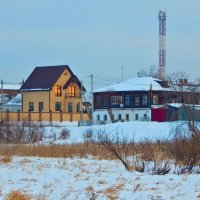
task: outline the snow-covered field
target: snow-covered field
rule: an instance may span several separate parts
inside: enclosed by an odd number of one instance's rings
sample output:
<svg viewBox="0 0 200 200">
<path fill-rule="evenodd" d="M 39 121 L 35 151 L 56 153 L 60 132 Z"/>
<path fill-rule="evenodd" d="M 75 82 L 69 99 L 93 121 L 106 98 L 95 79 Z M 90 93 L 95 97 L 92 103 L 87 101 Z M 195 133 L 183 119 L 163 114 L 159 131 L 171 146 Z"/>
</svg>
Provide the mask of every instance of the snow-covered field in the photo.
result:
<svg viewBox="0 0 200 200">
<path fill-rule="evenodd" d="M 112 199 L 143 200 L 141 199 L 150 200 L 166 200 L 168 199 L 185 200 L 200 199 L 200 175 L 178 175 L 170 174 L 162 176 L 154 175 L 150 175 L 133 171 L 129 172 L 125 170 L 122 164 L 116 161 L 97 160 L 91 157 L 85 158 L 48 158 L 26 157 L 14 157 L 10 163 L 0 163 L 0 199 L 4 200 L 9 192 L 17 190 L 23 191 L 34 199 L 63 200 L 79 200 L 95 199 L 99 200 L 106 199 Z"/>
<path fill-rule="evenodd" d="M 165 122 L 161 123 L 157 122 L 143 122 L 137 121 L 139 122 L 120 122 L 112 124 L 103 125 L 95 126 L 87 126 L 79 127 L 75 124 L 77 123 L 56 122 L 51 125 L 47 124 L 46 123 L 45 130 L 45 137 L 43 141 L 45 143 L 50 143 L 48 142 L 55 143 L 63 144 L 66 143 L 77 143 L 82 142 L 84 141 L 83 136 L 87 129 L 92 129 L 94 134 L 100 131 L 105 131 L 106 133 L 113 134 L 119 133 L 119 134 L 124 136 L 128 138 L 129 141 L 133 139 L 137 142 L 142 140 L 146 138 L 153 140 L 161 139 L 165 138 L 165 139 L 171 136 L 174 129 L 179 125 L 183 123 L 184 122 Z M 68 140 L 63 140 L 59 139 L 60 137 L 61 131 L 64 129 L 68 129 L 70 132 L 70 136 Z"/>
<path fill-rule="evenodd" d="M 78 199 L 83 200 L 92 199 L 90 200 L 117 199 L 139 200 L 143 199 L 155 200 L 176 199 L 185 200 L 200 199 L 200 177 L 198 174 L 184 175 L 176 175 L 171 172 L 166 175 L 150 175 L 147 173 L 141 173 L 134 171 L 126 171 L 124 167 L 119 161 L 109 160 L 99 160 L 90 156 L 83 158 L 74 157 L 70 158 L 50 158 L 28 157 L 16 157 L 12 158 L 11 162 L 5 163 L 0 161 L 0 200 L 4 200 L 10 192 L 17 190 L 29 195 L 36 200 L 74 200 Z M 183 122 L 167 122 L 163 123 L 151 122 L 126 122 L 100 126 L 82 127 L 78 127 L 73 123 L 63 123 L 54 123 L 50 125 L 47 123 L 44 127 L 44 140 L 40 143 L 47 144 L 61 144 L 79 142 L 84 142 L 83 135 L 87 129 L 92 129 L 94 133 L 102 131 L 112 134 L 119 133 L 124 135 L 130 140 L 140 141 L 145 138 L 154 140 L 171 137 L 172 130 Z M 62 129 L 68 129 L 70 132 L 70 137 L 65 140 L 60 138 Z"/>
</svg>

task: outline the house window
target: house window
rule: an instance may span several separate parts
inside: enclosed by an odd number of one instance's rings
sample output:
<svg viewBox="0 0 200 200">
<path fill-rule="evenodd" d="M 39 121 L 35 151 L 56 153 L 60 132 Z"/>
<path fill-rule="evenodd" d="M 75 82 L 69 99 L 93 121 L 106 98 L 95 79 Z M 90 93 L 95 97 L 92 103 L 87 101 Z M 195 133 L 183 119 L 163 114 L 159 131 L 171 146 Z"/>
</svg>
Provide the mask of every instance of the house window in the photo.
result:
<svg viewBox="0 0 200 200">
<path fill-rule="evenodd" d="M 44 103 L 43 102 L 39 102 L 39 112 L 42 112 L 44 108 Z"/>
<path fill-rule="evenodd" d="M 126 114 L 126 121 L 129 121 L 129 114 Z"/>
<path fill-rule="evenodd" d="M 76 112 L 80 112 L 80 102 L 77 102 L 76 105 Z"/>
<path fill-rule="evenodd" d="M 72 102 L 68 102 L 68 112 L 72 112 L 73 111 L 73 107 Z"/>
<path fill-rule="evenodd" d="M 104 115 L 104 121 L 107 121 L 107 115 Z"/>
<path fill-rule="evenodd" d="M 34 111 L 34 102 L 29 102 L 29 111 Z"/>
<path fill-rule="evenodd" d="M 135 120 L 139 120 L 139 114 L 135 114 Z"/>
<path fill-rule="evenodd" d="M 61 111 L 61 102 L 55 102 L 55 111 Z"/>
<path fill-rule="evenodd" d="M 116 96 L 111 96 L 111 104 L 113 105 L 122 104 L 123 103 L 122 98 L 122 96 L 118 96 L 120 95 Z"/>
<path fill-rule="evenodd" d="M 121 121 L 122 117 L 121 118 L 121 114 L 118 114 L 118 120 Z"/>
<path fill-rule="evenodd" d="M 95 96 L 95 101 L 97 102 L 95 102 L 97 107 L 99 107 L 97 108 L 101 107 L 101 96 Z"/>
<path fill-rule="evenodd" d="M 70 97 L 75 97 L 75 86 L 70 86 Z"/>
<path fill-rule="evenodd" d="M 97 121 L 100 121 L 100 115 L 98 113 L 97 117 Z"/>
<path fill-rule="evenodd" d="M 143 106 L 147 106 L 148 104 L 148 99 L 147 95 L 143 95 L 142 98 L 142 104 Z"/>
<path fill-rule="evenodd" d="M 144 114 L 144 121 L 147 121 L 147 114 Z"/>
<path fill-rule="evenodd" d="M 131 96 L 129 95 L 125 95 L 125 107 L 130 107 L 131 105 Z"/>
<path fill-rule="evenodd" d="M 103 100 L 102 98 L 103 102 L 103 106 L 107 108 L 109 105 L 109 96 L 103 96 Z"/>
<path fill-rule="evenodd" d="M 158 105 L 158 95 L 157 94 L 153 94 L 153 103 L 152 101 L 153 105 Z"/>
<path fill-rule="evenodd" d="M 61 85 L 56 85 L 55 88 L 55 96 L 62 96 Z"/>
<path fill-rule="evenodd" d="M 139 95 L 135 95 L 134 98 L 134 104 L 135 106 L 139 106 L 140 104 L 140 96 Z"/>
</svg>

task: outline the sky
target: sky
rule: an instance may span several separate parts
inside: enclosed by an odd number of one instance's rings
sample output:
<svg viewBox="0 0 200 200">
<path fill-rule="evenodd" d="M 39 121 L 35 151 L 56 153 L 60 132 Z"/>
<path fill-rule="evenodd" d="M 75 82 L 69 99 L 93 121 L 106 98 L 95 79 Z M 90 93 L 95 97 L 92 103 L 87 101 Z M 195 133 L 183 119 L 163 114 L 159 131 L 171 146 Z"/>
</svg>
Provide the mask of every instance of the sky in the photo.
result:
<svg viewBox="0 0 200 200">
<path fill-rule="evenodd" d="M 73 72 L 82 80 L 86 88 L 90 88 L 90 80 L 89 75 L 94 73 L 94 88 L 100 88 L 118 81 L 122 80 L 122 65 L 123 67 L 123 80 L 136 77 L 138 72 L 151 66 L 158 67 L 158 56 L 159 38 L 158 27 L 159 23 L 158 18 L 158 11 L 162 10 L 167 12 L 167 34 L 166 38 L 167 58 L 167 73 L 171 73 L 179 71 L 183 71 L 187 73 L 192 77 L 199 77 L 200 55 L 200 11 L 200 0 L 159 0 L 94 0 L 41 0 L 0 0 L 0 79 L 6 82 L 17 83 L 27 79 L 29 75 L 36 66 L 40 66 L 61 65 L 65 64 L 69 65 Z"/>
</svg>

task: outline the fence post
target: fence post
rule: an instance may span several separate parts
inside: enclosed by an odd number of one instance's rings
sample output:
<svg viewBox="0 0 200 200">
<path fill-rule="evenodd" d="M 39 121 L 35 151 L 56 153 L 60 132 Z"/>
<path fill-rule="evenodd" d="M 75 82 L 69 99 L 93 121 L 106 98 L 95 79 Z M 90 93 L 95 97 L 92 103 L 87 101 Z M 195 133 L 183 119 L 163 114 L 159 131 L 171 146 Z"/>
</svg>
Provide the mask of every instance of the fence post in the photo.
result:
<svg viewBox="0 0 200 200">
<path fill-rule="evenodd" d="M 40 111 L 39 113 L 39 122 L 43 121 L 42 120 L 42 116 L 40 115 L 42 115 Z"/>
<path fill-rule="evenodd" d="M 51 109 L 49 113 L 50 121 L 51 123 L 52 121 L 52 113 Z"/>
<path fill-rule="evenodd" d="M 74 121 L 73 120 L 73 115 L 71 111 L 70 116 L 70 122 Z"/>
<path fill-rule="evenodd" d="M 9 112 L 10 111 L 6 110 L 6 121 L 9 122 Z"/>
<path fill-rule="evenodd" d="M 60 111 L 60 122 L 64 121 L 63 120 L 63 113 L 61 109 Z"/>
<path fill-rule="evenodd" d="M 17 121 L 20 122 L 20 111 L 18 109 L 17 114 Z"/>
<path fill-rule="evenodd" d="M 31 112 L 29 110 L 28 115 L 28 120 L 31 121 Z"/>
</svg>

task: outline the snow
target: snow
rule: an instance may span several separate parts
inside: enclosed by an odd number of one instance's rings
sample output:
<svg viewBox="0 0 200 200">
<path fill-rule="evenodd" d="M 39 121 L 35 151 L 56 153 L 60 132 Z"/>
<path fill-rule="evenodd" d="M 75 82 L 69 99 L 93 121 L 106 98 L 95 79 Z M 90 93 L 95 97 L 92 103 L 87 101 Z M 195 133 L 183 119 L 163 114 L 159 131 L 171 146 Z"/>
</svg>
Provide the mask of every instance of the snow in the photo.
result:
<svg viewBox="0 0 200 200">
<path fill-rule="evenodd" d="M 154 199 L 159 200 L 163 199 L 168 200 L 174 199 L 179 200 L 198 199 L 200 196 L 200 176 L 197 174 L 174 175 L 172 171 L 166 175 L 151 175 L 147 172 L 141 173 L 134 171 L 126 171 L 122 163 L 117 160 L 100 160 L 91 156 L 87 155 L 85 157 L 59 158 L 20 157 L 14 156 L 11 162 L 7 163 L 0 162 L 0 200 L 6 199 L 6 197 L 11 191 L 19 190 L 29 195 L 34 199 L 43 199 L 54 200 L 61 199 L 72 200 L 93 199 L 100 200 L 113 199 L 138 200 L 143 199 L 150 200 Z M 44 144 L 50 144 L 54 143 L 61 144 L 77 142 L 83 142 L 83 134 L 89 127 L 96 133 L 99 131 L 105 131 L 111 134 L 119 133 L 125 135 L 130 141 L 134 137 L 134 141 L 139 141 L 144 138 L 148 138 L 154 140 L 169 137 L 171 131 L 184 122 L 165 122 L 161 123 L 155 122 L 124 122 L 98 126 L 82 127 L 78 127 L 76 122 L 69 123 L 63 122 L 44 123 L 45 139 L 41 142 Z M 60 134 L 63 129 L 69 129 L 71 135 L 68 140 L 60 139 Z"/>
<path fill-rule="evenodd" d="M 99 89 L 98 89 L 93 92 L 102 92 L 119 91 L 149 91 L 150 89 L 153 91 L 170 91 L 170 89 L 169 88 L 165 88 L 161 86 L 158 82 L 162 81 L 161 80 L 150 77 L 136 77 L 138 78 L 133 78 L 128 80 L 124 82 L 119 83 L 112 85 Z"/>
<path fill-rule="evenodd" d="M 25 92 L 28 91 L 49 91 L 51 89 L 47 88 L 35 88 L 33 89 L 24 89 L 20 90 Z"/>
<path fill-rule="evenodd" d="M 76 126 L 76 122 L 71 123 L 59 122 L 55 122 L 50 125 L 47 122 L 44 128 L 45 133 L 44 136 L 42 143 L 47 144 L 51 143 L 59 144 L 63 144 L 80 143 L 84 142 L 83 134 L 89 129 L 92 129 L 95 139 L 95 135 L 100 132 L 104 133 L 103 132 L 111 134 L 116 135 L 116 132 L 121 137 L 125 137 L 129 140 L 127 141 L 131 141 L 134 139 L 135 142 L 139 142 L 143 140 L 143 139 L 158 140 L 169 139 L 172 135 L 173 131 L 176 127 L 184 122 L 148 122 L 135 121 L 131 122 L 120 122 L 112 124 L 101 125 L 87 126 L 78 127 Z M 60 139 L 61 135 L 61 131 L 64 129 L 68 129 L 70 131 L 70 135 L 69 139 L 66 140 Z"/>
<path fill-rule="evenodd" d="M 5 89 L 10 90 L 19 90 L 21 86 L 21 84 L 3 84 L 3 89 L 4 89 L 7 90 Z"/>
<path fill-rule="evenodd" d="M 179 200 L 198 199 L 200 195 L 200 176 L 195 174 L 185 175 L 179 175 L 169 174 L 162 176 L 154 175 L 150 175 L 146 173 L 141 173 L 134 171 L 126 171 L 120 162 L 113 160 L 98 160 L 90 156 L 83 158 L 50 158 L 28 157 L 14 157 L 10 163 L 0 163 L 0 200 L 4 200 L 11 191 L 19 190 L 29 195 L 35 199 L 42 199 L 55 200 L 59 199 L 74 200 L 93 199 L 100 200 L 113 199 L 138 200 L 142 199 L 151 200 L 153 199 L 158 200 L 163 199 L 167 200 L 174 199 Z"/>
<path fill-rule="evenodd" d="M 16 95 L 13 99 L 10 99 L 12 100 L 8 102 L 7 105 L 21 105 L 21 94 Z"/>
</svg>

